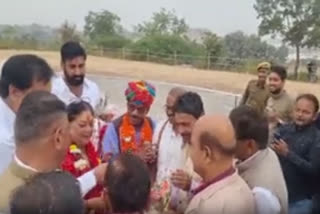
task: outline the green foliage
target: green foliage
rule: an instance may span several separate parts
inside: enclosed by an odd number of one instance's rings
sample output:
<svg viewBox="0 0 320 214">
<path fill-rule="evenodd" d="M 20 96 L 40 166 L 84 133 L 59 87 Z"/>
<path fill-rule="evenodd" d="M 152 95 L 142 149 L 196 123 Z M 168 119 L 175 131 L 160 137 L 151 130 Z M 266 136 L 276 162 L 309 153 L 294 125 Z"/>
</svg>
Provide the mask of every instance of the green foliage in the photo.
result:
<svg viewBox="0 0 320 214">
<path fill-rule="evenodd" d="M 144 53 L 140 55 L 140 59 L 147 60 L 147 57 L 157 57 L 168 58 L 165 60 L 170 60 L 171 62 L 170 64 L 175 63 L 173 57 L 176 56 L 177 63 L 182 64 L 186 64 L 184 63 L 190 64 L 192 59 L 198 55 L 204 54 L 204 49 L 199 45 L 195 43 L 176 35 L 153 35 L 151 36 L 147 36 L 141 39 L 129 46 L 135 53 L 140 53 L 138 52 L 144 51 Z"/>
<path fill-rule="evenodd" d="M 300 48 L 306 46 L 311 47 L 318 46 L 320 31 L 320 23 L 319 25 L 320 17 L 320 4 L 319 0 L 256 0 L 256 3 L 254 7 L 258 14 L 258 17 L 261 21 L 259 27 L 259 31 L 260 35 L 282 36 L 283 41 L 296 48 L 297 55 L 294 75 L 297 79 L 300 60 Z"/>
<path fill-rule="evenodd" d="M 93 40 L 99 37 L 110 36 L 115 36 L 119 35 L 122 30 L 122 28 L 120 24 L 121 19 L 115 14 L 106 10 L 101 11 L 103 12 L 94 12 L 90 11 L 88 15 L 85 18 L 84 34 L 88 36 Z"/>
<path fill-rule="evenodd" d="M 289 52 L 288 48 L 284 46 L 277 48 L 271 45 L 266 42 L 261 40 L 261 38 L 255 35 L 251 35 L 247 36 L 242 31 L 236 31 L 238 32 L 231 33 L 225 36 L 224 41 L 224 46 L 226 53 L 229 58 L 240 59 L 262 59 L 271 61 L 275 61 L 284 63 L 285 62 Z"/>
<path fill-rule="evenodd" d="M 130 44 L 131 42 L 130 40 L 125 38 L 121 36 L 106 36 L 102 37 L 98 37 L 94 42 L 97 46 L 105 48 L 117 49 L 122 48 Z"/>
<path fill-rule="evenodd" d="M 80 41 L 80 36 L 77 32 L 76 29 L 76 25 L 74 24 L 72 24 L 67 21 L 65 21 L 58 30 L 58 31 L 60 38 L 61 42 L 64 43 L 68 41 Z"/>
<path fill-rule="evenodd" d="M 161 12 L 154 13 L 152 19 L 151 17 L 151 21 L 147 21 L 142 24 L 139 24 L 137 27 L 138 32 L 142 33 L 147 36 L 158 35 L 158 34 L 163 35 L 176 35 L 180 36 L 184 34 L 188 31 L 189 28 L 184 19 L 180 19 L 176 16 L 175 11 L 167 11 L 167 10 L 163 8 L 159 11 Z"/>
<path fill-rule="evenodd" d="M 219 60 L 219 57 L 221 57 L 223 52 L 223 45 L 222 41 L 217 35 L 213 33 L 208 31 L 209 32 L 205 32 L 202 38 L 202 42 L 207 54 L 207 56 L 211 58 L 211 62 L 215 62 Z"/>
<path fill-rule="evenodd" d="M 121 48 L 125 46 L 129 43 L 129 40 L 123 37 L 121 34 L 124 31 L 120 23 L 121 19 L 115 14 L 106 10 L 105 10 L 101 12 L 89 12 L 88 16 L 85 17 L 85 23 L 84 32 L 90 39 L 90 43 L 96 46 L 104 48 Z"/>
</svg>

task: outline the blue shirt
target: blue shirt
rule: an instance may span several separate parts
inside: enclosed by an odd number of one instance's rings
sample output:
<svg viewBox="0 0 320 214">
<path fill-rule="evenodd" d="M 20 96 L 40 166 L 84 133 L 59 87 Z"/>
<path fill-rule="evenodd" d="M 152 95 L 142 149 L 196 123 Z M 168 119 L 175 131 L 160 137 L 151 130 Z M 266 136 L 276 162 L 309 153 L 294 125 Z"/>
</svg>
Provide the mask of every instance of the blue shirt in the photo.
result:
<svg viewBox="0 0 320 214">
<path fill-rule="evenodd" d="M 103 138 L 102 144 L 103 148 L 103 154 L 110 154 L 110 153 L 114 155 L 120 154 L 119 145 L 119 137 L 115 126 L 114 123 L 110 123 L 105 134 Z M 140 140 L 141 134 L 140 130 L 136 130 L 136 134 L 135 139 L 136 137 L 136 142 L 139 142 Z M 152 127 L 154 128 L 156 124 L 154 120 L 152 120 Z"/>
</svg>

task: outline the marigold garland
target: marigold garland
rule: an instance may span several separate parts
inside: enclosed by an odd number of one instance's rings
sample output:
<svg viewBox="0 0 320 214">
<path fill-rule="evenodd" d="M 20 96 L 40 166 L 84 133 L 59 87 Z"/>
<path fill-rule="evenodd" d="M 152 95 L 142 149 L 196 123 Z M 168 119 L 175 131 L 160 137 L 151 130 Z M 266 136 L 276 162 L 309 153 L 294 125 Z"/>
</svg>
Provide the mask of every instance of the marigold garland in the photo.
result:
<svg viewBox="0 0 320 214">
<path fill-rule="evenodd" d="M 140 140 L 139 142 L 136 142 L 136 132 L 135 127 L 131 124 L 129 115 L 127 114 L 123 116 L 121 125 L 119 130 L 120 140 L 120 146 L 121 152 L 136 152 L 138 147 L 143 145 L 147 143 L 151 143 L 152 141 L 152 129 L 151 125 L 147 119 L 145 118 L 141 129 Z"/>
</svg>

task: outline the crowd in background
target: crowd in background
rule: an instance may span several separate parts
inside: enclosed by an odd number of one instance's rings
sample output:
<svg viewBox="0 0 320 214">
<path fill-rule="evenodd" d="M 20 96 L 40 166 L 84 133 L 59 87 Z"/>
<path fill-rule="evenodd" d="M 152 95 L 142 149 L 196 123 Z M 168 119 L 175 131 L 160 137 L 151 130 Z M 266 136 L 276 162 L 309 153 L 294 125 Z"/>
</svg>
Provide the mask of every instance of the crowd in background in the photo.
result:
<svg viewBox="0 0 320 214">
<path fill-rule="evenodd" d="M 231 111 L 229 115 L 206 115 L 201 95 L 179 87 L 172 88 L 164 101 L 167 118 L 162 121 L 156 121 L 148 114 L 156 97 L 156 88 L 145 80 L 129 82 L 123 93 L 116 91 L 127 104 L 127 109 L 122 114 L 115 105 L 107 105 L 106 98 L 95 83 L 85 77 L 87 54 L 78 42 L 66 42 L 61 49 L 61 73 L 55 73 L 44 59 L 34 55 L 18 55 L 10 57 L 2 66 L 0 85 L 0 188 L 0 213 L 23 214 L 139 213 L 234 214 L 309 214 L 320 213 L 320 187 L 318 183 L 320 176 L 320 134 L 318 122 L 319 100 L 312 94 L 301 94 L 294 101 L 284 88 L 287 75 L 285 67 L 264 62 L 257 66 L 258 79 L 249 82 L 240 105 Z"/>
</svg>

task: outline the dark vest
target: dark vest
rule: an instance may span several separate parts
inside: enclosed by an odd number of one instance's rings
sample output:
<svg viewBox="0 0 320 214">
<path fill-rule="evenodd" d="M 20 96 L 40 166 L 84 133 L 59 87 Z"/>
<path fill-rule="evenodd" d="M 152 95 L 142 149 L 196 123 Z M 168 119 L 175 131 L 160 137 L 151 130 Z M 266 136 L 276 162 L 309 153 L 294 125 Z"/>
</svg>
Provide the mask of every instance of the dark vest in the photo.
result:
<svg viewBox="0 0 320 214">
<path fill-rule="evenodd" d="M 119 133 L 120 127 L 121 127 L 124 115 L 120 116 L 120 117 L 116 119 L 112 122 L 114 126 L 118 137 L 119 145 L 119 151 L 122 152 L 121 149 L 121 141 Z M 149 117 L 146 118 L 148 122 L 152 129 L 152 133 L 153 132 L 155 127 L 154 126 L 151 118 Z"/>
</svg>

